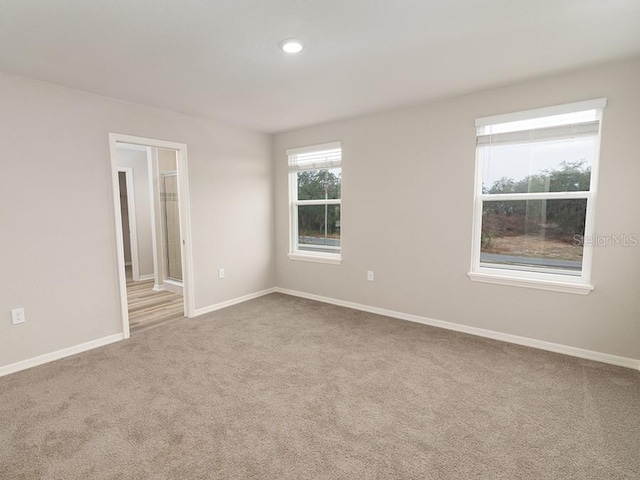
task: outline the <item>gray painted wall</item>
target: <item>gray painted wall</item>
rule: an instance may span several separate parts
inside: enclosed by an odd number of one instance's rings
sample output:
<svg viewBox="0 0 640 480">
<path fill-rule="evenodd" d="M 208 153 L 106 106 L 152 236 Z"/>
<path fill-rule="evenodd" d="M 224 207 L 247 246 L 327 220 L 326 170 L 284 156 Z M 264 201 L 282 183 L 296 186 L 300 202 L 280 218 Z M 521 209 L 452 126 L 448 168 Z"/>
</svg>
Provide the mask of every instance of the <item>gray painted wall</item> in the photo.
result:
<svg viewBox="0 0 640 480">
<path fill-rule="evenodd" d="M 214 122 L 8 75 L 0 74 L 0 143 L 3 173 L 6 179 L 0 211 L 0 249 L 3 253 L 0 286 L 0 366 L 6 365 L 121 332 L 113 196 L 108 134 L 112 132 L 184 143 L 188 145 L 196 308 L 201 308 L 274 286 L 273 245 L 273 209 L 271 137 L 242 129 L 227 127 Z M 10 318 L 10 308 L 25 307 L 26 323 L 13 327 Z M 227 278 L 218 281 L 216 269 L 221 266 L 225 268 Z"/>
<path fill-rule="evenodd" d="M 475 156 L 475 118 L 607 96 L 608 105 L 604 112 L 595 231 L 600 235 L 640 234 L 640 120 L 640 59 L 627 61 L 478 93 L 421 106 L 331 123 L 277 135 L 274 144 L 276 199 L 276 281 L 280 287 L 436 319 L 638 359 L 640 355 L 640 247 L 609 246 L 595 248 L 591 278 L 596 290 L 587 296 L 470 282 L 467 276 L 470 267 L 472 214 Z M 338 266 L 288 260 L 287 149 L 335 141 L 343 141 L 343 264 Z M 366 282 L 366 270 L 375 270 L 375 282 Z"/>
</svg>

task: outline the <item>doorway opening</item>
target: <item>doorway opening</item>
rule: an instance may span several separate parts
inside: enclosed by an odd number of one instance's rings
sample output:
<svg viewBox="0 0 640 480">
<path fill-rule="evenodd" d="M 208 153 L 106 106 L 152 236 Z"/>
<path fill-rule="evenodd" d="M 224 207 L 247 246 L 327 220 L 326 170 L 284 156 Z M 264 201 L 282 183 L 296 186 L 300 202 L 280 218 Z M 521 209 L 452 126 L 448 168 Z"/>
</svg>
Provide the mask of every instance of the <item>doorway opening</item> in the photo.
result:
<svg viewBox="0 0 640 480">
<path fill-rule="evenodd" d="M 136 330 L 179 318 L 194 316 L 189 207 L 189 193 L 186 144 L 115 134 L 110 134 L 111 158 L 114 186 L 114 206 L 116 226 L 116 240 L 123 335 L 128 338 L 132 330 Z"/>
</svg>

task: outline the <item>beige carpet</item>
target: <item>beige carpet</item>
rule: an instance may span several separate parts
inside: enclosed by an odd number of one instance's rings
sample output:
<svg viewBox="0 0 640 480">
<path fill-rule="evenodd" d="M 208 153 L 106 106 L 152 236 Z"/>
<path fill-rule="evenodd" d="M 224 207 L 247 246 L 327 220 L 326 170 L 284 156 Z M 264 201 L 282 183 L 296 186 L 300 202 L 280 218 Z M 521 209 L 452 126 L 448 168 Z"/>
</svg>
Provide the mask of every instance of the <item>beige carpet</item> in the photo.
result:
<svg viewBox="0 0 640 480">
<path fill-rule="evenodd" d="M 275 294 L 193 319 L 178 320 L 135 334 L 131 339 L 0 379 L 0 479 L 14 479 L 477 479 L 640 479 L 640 373 L 633 371 L 281 295 Z"/>
</svg>

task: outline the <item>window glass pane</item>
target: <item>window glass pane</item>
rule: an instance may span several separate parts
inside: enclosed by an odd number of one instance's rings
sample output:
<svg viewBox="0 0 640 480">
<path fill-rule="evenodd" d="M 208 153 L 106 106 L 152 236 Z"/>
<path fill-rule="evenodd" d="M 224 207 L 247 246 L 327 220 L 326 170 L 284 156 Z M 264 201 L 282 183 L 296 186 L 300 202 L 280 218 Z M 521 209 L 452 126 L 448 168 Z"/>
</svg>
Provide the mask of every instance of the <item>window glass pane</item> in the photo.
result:
<svg viewBox="0 0 640 480">
<path fill-rule="evenodd" d="M 595 137 L 536 142 L 525 144 L 509 144 L 478 147 L 484 161 L 483 182 L 483 194 L 575 191 L 586 191 L 590 190 L 591 169 L 595 153 Z"/>
<path fill-rule="evenodd" d="M 297 173 L 298 191 L 298 200 L 341 199 L 341 168 L 334 168 L 332 169 L 326 169 L 302 171 Z"/>
<path fill-rule="evenodd" d="M 530 271 L 558 271 L 562 273 L 579 275 L 582 268 L 583 244 L 587 199 L 546 200 L 483 201 L 480 265 L 484 267 L 496 267 Z"/>
<path fill-rule="evenodd" d="M 298 247 L 300 250 L 317 251 L 334 251 L 339 254 L 341 241 L 340 238 L 340 205 L 299 205 L 298 210 Z"/>
</svg>

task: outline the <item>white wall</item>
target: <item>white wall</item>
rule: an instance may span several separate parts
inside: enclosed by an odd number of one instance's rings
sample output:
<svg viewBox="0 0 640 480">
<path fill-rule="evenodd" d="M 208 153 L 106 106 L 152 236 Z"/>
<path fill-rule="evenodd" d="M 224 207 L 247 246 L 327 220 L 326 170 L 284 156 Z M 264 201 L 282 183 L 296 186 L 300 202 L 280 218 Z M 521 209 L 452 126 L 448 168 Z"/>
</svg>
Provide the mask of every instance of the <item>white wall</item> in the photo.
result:
<svg viewBox="0 0 640 480">
<path fill-rule="evenodd" d="M 479 117 L 607 96 L 609 104 L 604 112 L 600 167 L 599 195 L 596 211 L 596 231 L 598 235 L 640 234 L 640 118 L 640 59 L 628 61 L 478 93 L 430 104 L 342 121 L 277 135 L 273 146 L 276 165 L 276 282 L 281 287 L 402 312 L 636 359 L 640 359 L 640 247 L 597 247 L 594 252 L 592 280 L 596 290 L 587 296 L 470 282 L 467 275 L 470 266 L 475 150 L 474 120 Z M 289 260 L 286 255 L 288 247 L 287 149 L 338 140 L 343 142 L 343 264 L 337 266 Z M 366 282 L 366 270 L 375 270 L 375 282 Z"/>
<path fill-rule="evenodd" d="M 132 168 L 133 172 L 133 182 L 136 222 L 137 249 L 138 253 L 139 273 L 142 276 L 154 275 L 153 252 L 152 225 L 151 214 L 151 199 L 148 158 L 145 150 L 120 147 L 118 150 L 118 166 Z"/>
<path fill-rule="evenodd" d="M 0 206 L 0 250 L 2 254 L 0 285 L 0 367 L 121 332 L 113 197 L 108 133 L 113 132 L 188 144 L 196 308 L 201 308 L 274 286 L 271 137 L 246 130 L 228 127 L 209 121 L 12 76 L 0 74 L 0 146 L 3 177 L 3 200 Z M 9 310 L 17 307 L 25 307 L 26 323 L 15 327 L 11 323 Z M 226 279 L 217 280 L 217 269 L 220 265 L 226 269 Z"/>
</svg>

